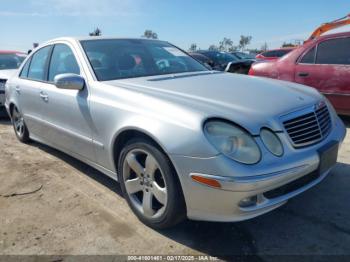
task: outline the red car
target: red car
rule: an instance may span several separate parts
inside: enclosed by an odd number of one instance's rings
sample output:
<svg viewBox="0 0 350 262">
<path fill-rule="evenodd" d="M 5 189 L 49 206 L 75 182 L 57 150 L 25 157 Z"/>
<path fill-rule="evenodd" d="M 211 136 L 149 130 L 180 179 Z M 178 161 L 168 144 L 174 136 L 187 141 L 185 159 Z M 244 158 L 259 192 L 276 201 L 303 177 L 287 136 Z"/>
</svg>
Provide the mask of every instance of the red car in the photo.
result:
<svg viewBox="0 0 350 262">
<path fill-rule="evenodd" d="M 276 60 L 281 57 L 282 57 L 290 52 L 296 48 L 282 48 L 280 49 L 271 50 L 258 54 L 256 57 L 256 59 L 261 60 Z"/>
<path fill-rule="evenodd" d="M 321 36 L 308 41 L 303 45 L 297 48 L 279 60 L 267 62 L 260 62 L 253 64 L 248 75 L 261 76 L 294 82 L 313 87 L 317 89 L 329 99 L 339 114 L 350 115 L 350 32 L 346 32 Z"/>
</svg>

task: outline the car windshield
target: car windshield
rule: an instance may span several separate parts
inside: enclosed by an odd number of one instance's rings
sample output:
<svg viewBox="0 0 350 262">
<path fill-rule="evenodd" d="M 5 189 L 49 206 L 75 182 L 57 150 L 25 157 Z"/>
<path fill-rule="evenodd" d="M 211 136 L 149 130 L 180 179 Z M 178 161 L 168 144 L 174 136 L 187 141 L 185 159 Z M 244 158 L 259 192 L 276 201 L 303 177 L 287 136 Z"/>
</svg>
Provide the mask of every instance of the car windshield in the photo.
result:
<svg viewBox="0 0 350 262">
<path fill-rule="evenodd" d="M 0 54 L 0 70 L 15 69 L 19 68 L 19 67 L 25 58 L 25 55 L 19 54 Z"/>
<path fill-rule="evenodd" d="M 225 52 L 209 52 L 204 54 L 207 56 L 216 63 L 221 64 L 226 64 L 226 63 L 239 61 L 239 59 L 233 55 Z"/>
<path fill-rule="evenodd" d="M 99 81 L 103 81 L 130 78 L 149 76 L 180 73 L 204 71 L 209 71 L 206 67 L 179 49 L 166 42 L 154 40 L 130 39 L 109 39 L 103 40 L 87 40 L 81 41 L 82 46 Z"/>
</svg>

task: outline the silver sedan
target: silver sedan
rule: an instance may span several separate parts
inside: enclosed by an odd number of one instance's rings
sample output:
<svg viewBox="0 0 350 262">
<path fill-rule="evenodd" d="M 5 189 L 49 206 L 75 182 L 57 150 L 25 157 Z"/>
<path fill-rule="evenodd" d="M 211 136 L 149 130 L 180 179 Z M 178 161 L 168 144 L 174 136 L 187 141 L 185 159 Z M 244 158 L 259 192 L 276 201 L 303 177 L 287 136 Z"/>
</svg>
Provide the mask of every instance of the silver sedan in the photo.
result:
<svg viewBox="0 0 350 262">
<path fill-rule="evenodd" d="M 172 226 L 186 218 L 213 221 L 238 221 L 252 218 L 279 207 L 292 197 L 312 187 L 324 179 L 336 163 L 338 150 L 346 132 L 343 124 L 328 101 L 314 89 L 300 85 L 279 81 L 211 71 L 179 49 L 167 42 L 141 39 L 112 39 L 95 37 L 91 38 L 65 38 L 52 40 L 37 48 L 24 62 L 17 75 L 6 83 L 6 108 L 11 116 L 16 136 L 24 143 L 34 140 L 54 147 L 83 161 L 119 182 L 128 204 L 141 221 L 154 228 L 163 228 Z"/>
</svg>

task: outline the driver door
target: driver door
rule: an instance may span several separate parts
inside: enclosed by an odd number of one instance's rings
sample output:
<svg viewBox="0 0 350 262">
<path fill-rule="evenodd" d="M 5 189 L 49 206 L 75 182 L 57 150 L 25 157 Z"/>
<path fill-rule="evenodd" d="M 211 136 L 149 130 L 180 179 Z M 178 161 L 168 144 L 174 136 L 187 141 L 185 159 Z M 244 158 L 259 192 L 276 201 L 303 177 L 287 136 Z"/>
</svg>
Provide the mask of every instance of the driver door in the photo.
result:
<svg viewBox="0 0 350 262">
<path fill-rule="evenodd" d="M 81 70 L 72 46 L 64 43 L 55 44 L 53 48 L 48 70 L 48 84 L 42 88 L 42 93 L 43 97 L 42 101 L 43 115 L 47 125 L 45 135 L 48 142 L 70 152 L 92 161 L 95 161 L 95 155 L 92 140 L 92 123 L 90 111 L 89 94 L 88 86 L 86 84 L 83 90 L 71 90 L 59 89 L 55 86 L 54 81 L 55 76 L 60 74 L 71 73 L 80 75 L 84 77 Z"/>
</svg>

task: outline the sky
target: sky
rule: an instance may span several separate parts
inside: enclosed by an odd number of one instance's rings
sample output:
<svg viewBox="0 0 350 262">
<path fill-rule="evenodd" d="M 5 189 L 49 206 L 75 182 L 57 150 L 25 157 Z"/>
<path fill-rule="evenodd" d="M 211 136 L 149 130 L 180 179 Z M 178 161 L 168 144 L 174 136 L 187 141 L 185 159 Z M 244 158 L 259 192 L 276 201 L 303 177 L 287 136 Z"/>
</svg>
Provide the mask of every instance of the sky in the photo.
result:
<svg viewBox="0 0 350 262">
<path fill-rule="evenodd" d="M 236 46 L 241 35 L 249 35 L 253 37 L 249 48 L 259 48 L 266 42 L 269 48 L 281 47 L 282 43 L 307 38 L 315 28 L 321 24 L 344 16 L 350 13 L 350 0 L 344 0 L 246 0 L 123 0 L 0 0 L 0 14 L 1 28 L 0 49 L 26 51 L 31 48 L 34 42 L 42 43 L 53 38 L 65 36 L 85 36 L 99 26 L 104 36 L 129 37 L 140 37 L 146 29 L 154 30 L 160 39 L 168 41 L 186 50 L 194 43 L 203 50 L 213 44 L 217 45 L 224 37 L 231 38 Z"/>
</svg>

